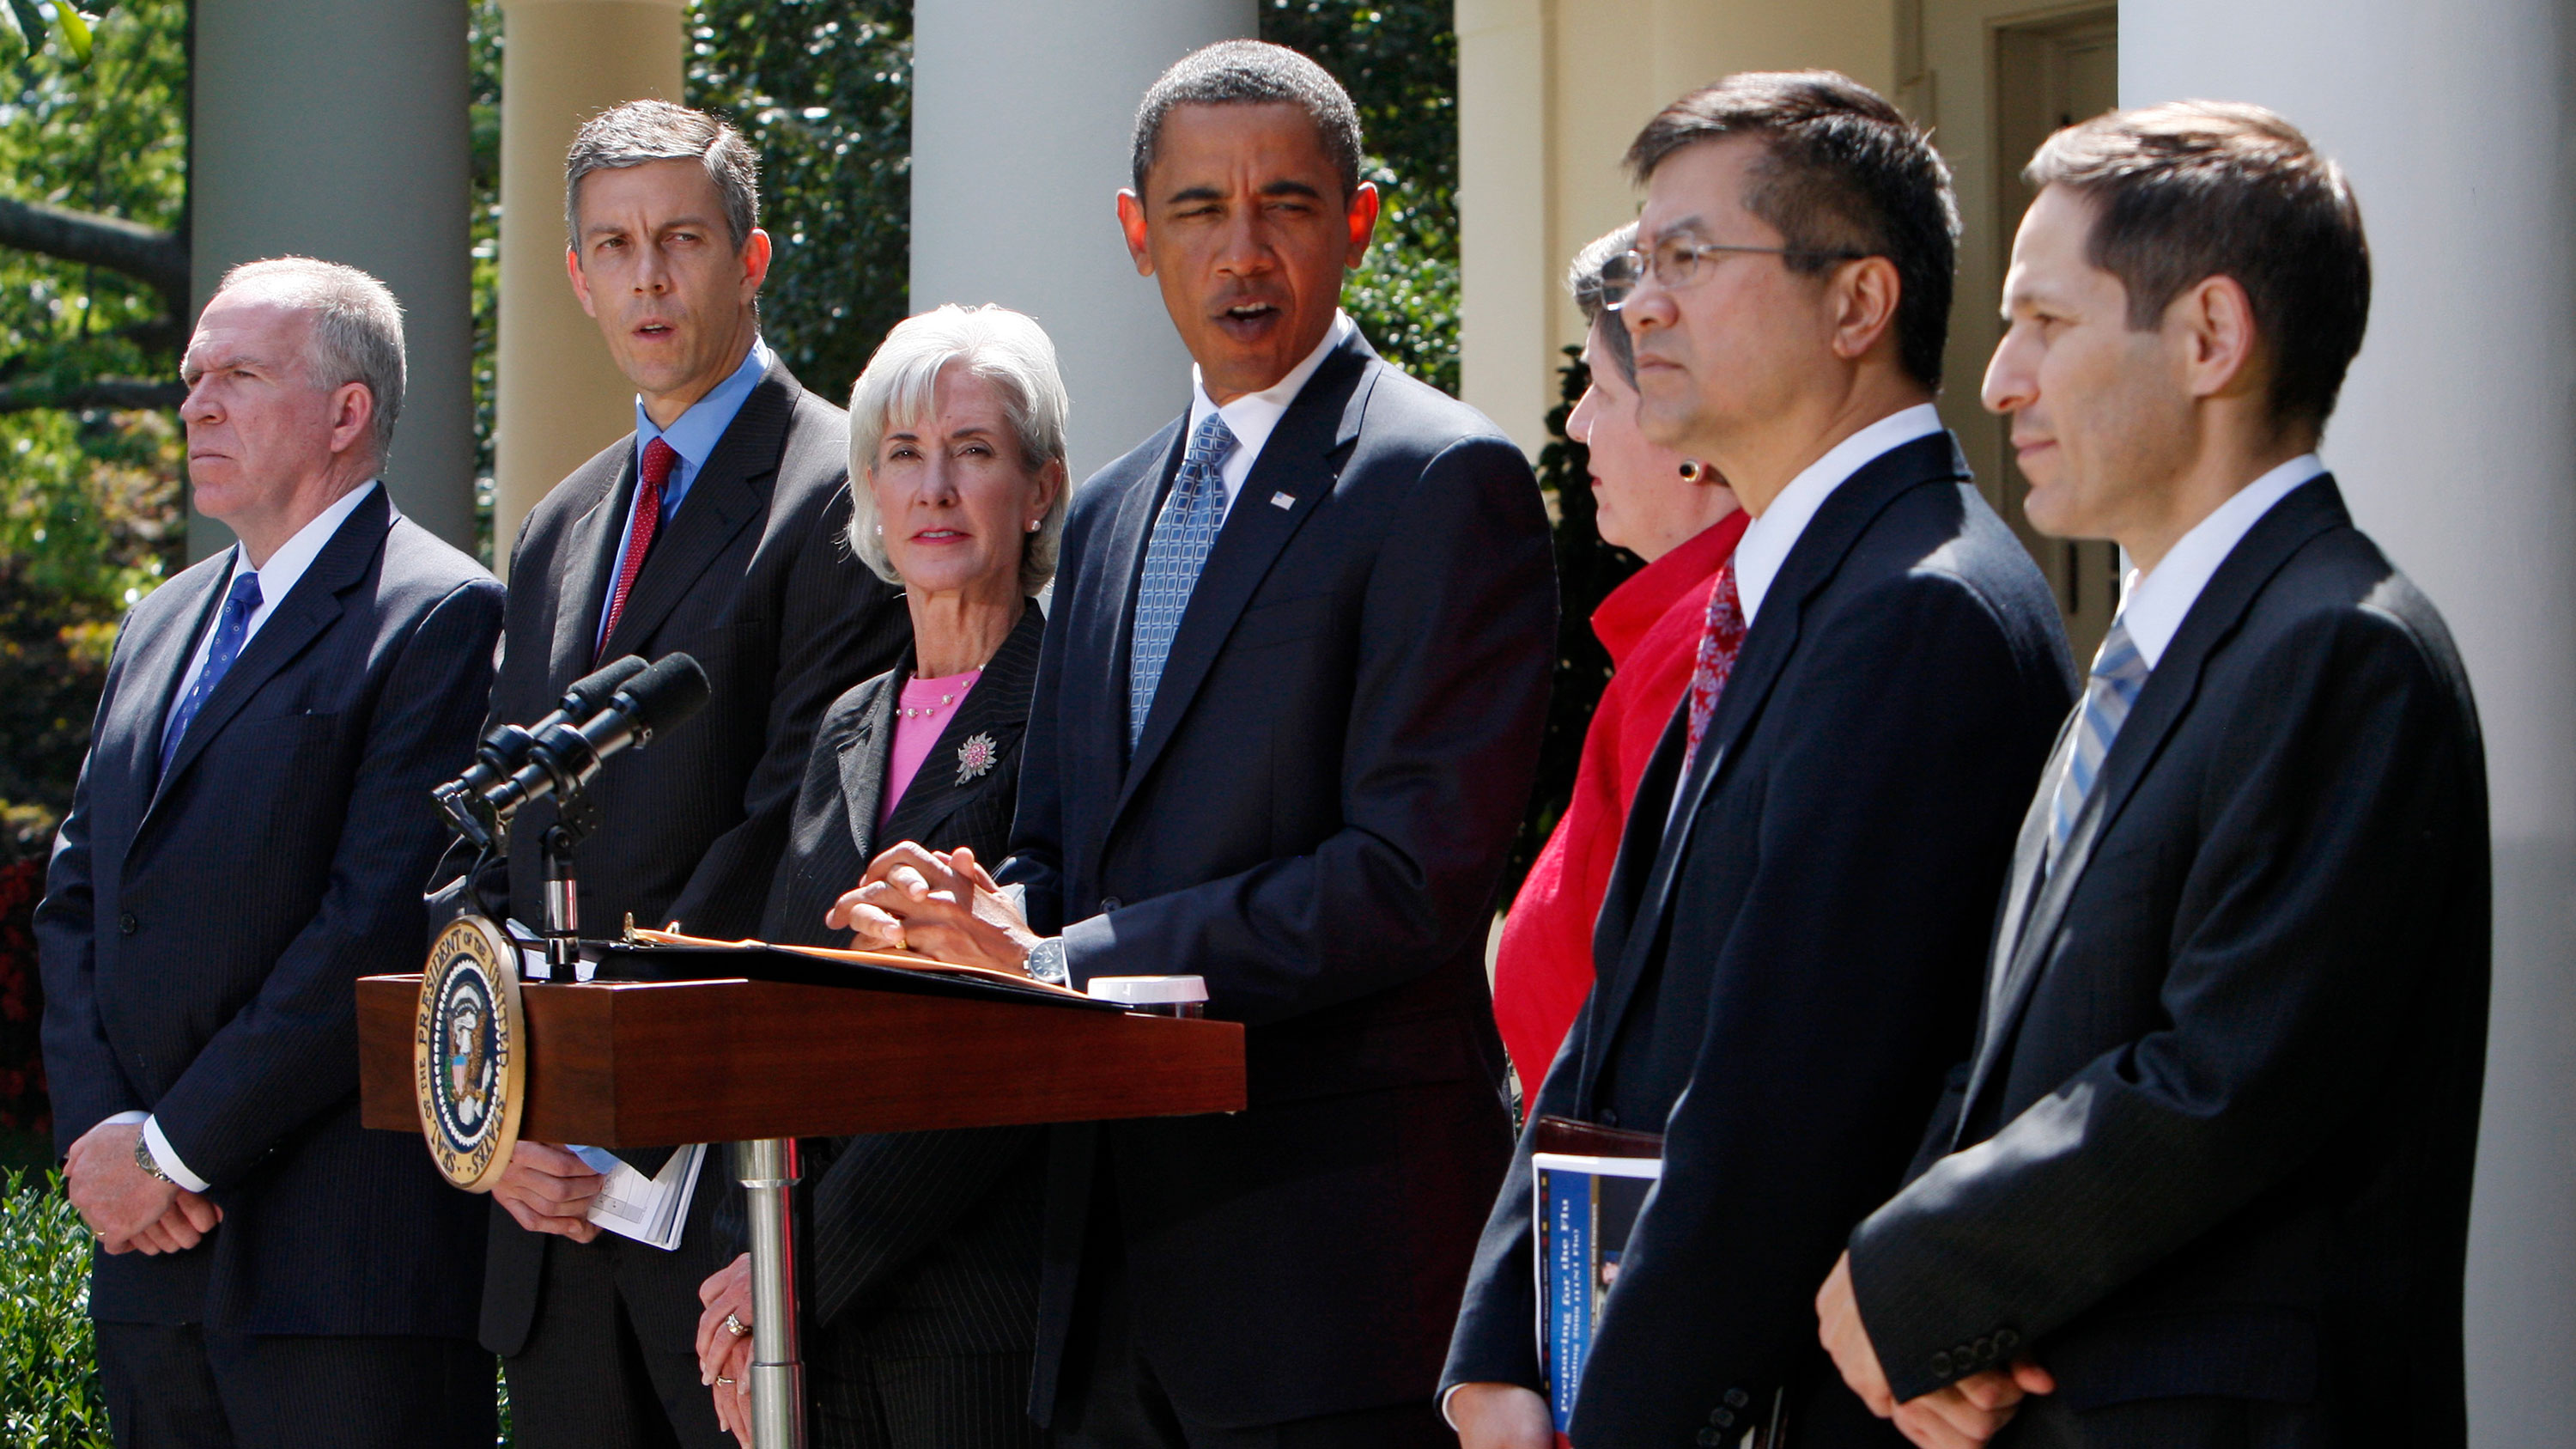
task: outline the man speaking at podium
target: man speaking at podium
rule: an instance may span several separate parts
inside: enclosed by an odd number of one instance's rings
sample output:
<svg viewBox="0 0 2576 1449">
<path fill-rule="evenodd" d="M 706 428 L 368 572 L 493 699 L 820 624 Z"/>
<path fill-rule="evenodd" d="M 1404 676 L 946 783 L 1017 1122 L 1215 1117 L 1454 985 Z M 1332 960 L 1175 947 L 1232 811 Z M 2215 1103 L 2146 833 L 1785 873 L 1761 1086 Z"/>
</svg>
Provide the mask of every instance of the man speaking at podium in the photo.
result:
<svg viewBox="0 0 2576 1449">
<path fill-rule="evenodd" d="M 1512 1146 L 1482 956 L 1502 860 L 1532 783 L 1555 634 L 1549 527 L 1526 460 L 1487 418 L 1382 363 L 1337 306 L 1344 270 L 1364 255 L 1380 202 L 1358 176 L 1359 125 L 1349 97 L 1318 65 L 1280 47 L 1229 41 L 1180 60 L 1144 97 L 1119 216 L 1139 273 L 1152 276 L 1197 368 L 1184 415 L 1094 477 L 1074 500 L 1025 745 L 1009 880 L 1026 888 L 1024 916 L 966 861 L 900 845 L 877 860 L 856 904 L 877 905 L 883 930 L 933 954 L 1083 984 L 1100 975 L 1202 974 L 1212 1016 L 1245 1022 L 1250 1106 L 1240 1114 L 1118 1122 L 1056 1134 L 1033 1410 L 1070 1446 L 1428 1446 L 1449 1440 L 1431 1399 L 1475 1236 Z"/>
<path fill-rule="evenodd" d="M 846 548 L 848 423 L 841 411 L 805 390 L 759 339 L 757 301 L 772 249 L 758 221 L 754 154 L 738 132 L 711 117 L 659 101 L 637 101 L 601 113 L 579 132 L 566 164 L 570 285 L 636 391 L 636 430 L 578 468 L 531 511 L 513 550 L 505 652 L 491 696 L 492 723 L 534 721 L 601 660 L 687 651 L 707 670 L 713 697 L 704 711 L 603 774 L 588 791 L 601 819 L 577 855 L 579 923 L 585 936 L 613 934 L 627 916 L 725 938 L 752 935 L 779 856 L 816 721 L 840 692 L 892 666 L 909 639 L 904 607 Z M 602 1179 L 561 1147 L 522 1141 L 496 1190 L 481 1336 L 506 1359 L 520 1449 L 727 1443 L 696 1369 L 697 1286 L 722 1264 L 708 1230 L 722 1154 L 705 1166 L 675 1251 L 601 1234 L 585 1215 Z M 542 922 L 540 836 L 557 818 L 549 800 L 516 817 L 508 872 L 511 915 L 532 926 Z M 650 1173 L 668 1153 L 619 1154 Z"/>
</svg>

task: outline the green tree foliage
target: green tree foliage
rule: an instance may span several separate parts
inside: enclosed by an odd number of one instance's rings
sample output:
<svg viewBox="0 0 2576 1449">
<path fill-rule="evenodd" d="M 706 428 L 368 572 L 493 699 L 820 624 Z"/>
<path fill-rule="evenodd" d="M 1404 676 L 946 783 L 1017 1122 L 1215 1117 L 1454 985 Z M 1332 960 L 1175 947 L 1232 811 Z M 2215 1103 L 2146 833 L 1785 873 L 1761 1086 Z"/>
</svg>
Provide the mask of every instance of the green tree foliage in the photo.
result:
<svg viewBox="0 0 2576 1449">
<path fill-rule="evenodd" d="M 157 289 L 117 272 L 0 248 L 0 594 L 0 848 L 0 855 L 40 850 L 70 798 L 118 618 L 180 561 L 184 539 L 178 485 L 183 459 L 169 412 L 38 407 L 116 378 L 163 384 L 176 376 L 180 326 Z M 104 214 L 165 231 L 184 228 L 187 5 L 182 0 L 128 0 L 97 19 L 86 69 L 23 60 L 0 77 L 0 200 Z"/>
<path fill-rule="evenodd" d="M 0 1291 L 0 1442 L 29 1449 L 106 1449 L 110 1442 L 107 1419 L 94 1368 L 96 1341 L 87 1309 L 91 1237 L 66 1198 L 59 1174 L 37 1181 L 14 1170 L 0 1181 L 0 1264 L 8 1265 L 5 1291 Z"/>
</svg>

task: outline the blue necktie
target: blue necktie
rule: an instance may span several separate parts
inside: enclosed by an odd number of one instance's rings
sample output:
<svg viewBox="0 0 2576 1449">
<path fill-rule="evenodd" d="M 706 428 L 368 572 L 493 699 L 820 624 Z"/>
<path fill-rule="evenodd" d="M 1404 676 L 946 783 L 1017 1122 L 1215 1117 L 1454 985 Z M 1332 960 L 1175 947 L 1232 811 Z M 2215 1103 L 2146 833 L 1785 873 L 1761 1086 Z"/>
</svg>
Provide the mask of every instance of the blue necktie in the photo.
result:
<svg viewBox="0 0 2576 1449">
<path fill-rule="evenodd" d="M 1224 517 L 1227 503 L 1219 468 L 1237 442 L 1220 414 L 1211 412 L 1196 430 L 1151 536 L 1137 597 L 1131 652 L 1130 751 L 1136 749 L 1183 614 Z"/>
<path fill-rule="evenodd" d="M 2093 665 L 2066 771 L 2060 776 L 2053 796 L 2049 862 L 2052 867 L 2071 834 L 2078 815 L 2112 743 L 2126 719 L 2150 671 L 2125 626 L 2125 619 L 2115 619 L 2104 639 Z"/>
<path fill-rule="evenodd" d="M 160 770 L 166 774 L 179 745 L 202 706 L 235 661 L 245 641 L 250 620 L 262 601 L 258 574 L 246 571 L 235 577 L 217 623 L 208 655 L 194 684 L 172 710 L 167 720 L 160 752 Z"/>
</svg>

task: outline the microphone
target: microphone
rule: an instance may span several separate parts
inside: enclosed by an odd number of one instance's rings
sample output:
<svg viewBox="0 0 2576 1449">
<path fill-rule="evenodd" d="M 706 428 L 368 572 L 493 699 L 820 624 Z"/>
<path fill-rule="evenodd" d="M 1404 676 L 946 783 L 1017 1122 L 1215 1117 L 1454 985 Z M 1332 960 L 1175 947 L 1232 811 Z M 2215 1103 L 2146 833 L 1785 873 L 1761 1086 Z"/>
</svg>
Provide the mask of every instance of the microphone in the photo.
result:
<svg viewBox="0 0 2576 1449">
<path fill-rule="evenodd" d="M 712 688 L 702 667 L 686 653 L 672 653 L 639 672 L 612 693 L 605 705 L 577 724 L 567 720 L 536 732 L 525 762 L 505 780 L 479 794 L 479 804 L 504 823 L 529 802 L 551 796 L 569 796 L 587 786 L 607 759 L 628 748 L 643 748 L 657 734 L 683 723 L 707 703 Z"/>
<path fill-rule="evenodd" d="M 481 795 L 506 782 L 524 763 L 537 738 L 555 726 L 586 720 L 606 705 L 615 692 L 647 669 L 645 660 L 629 654 L 572 683 L 554 711 L 532 725 L 503 724 L 490 731 L 476 747 L 474 764 L 459 778 L 435 788 L 433 797 L 460 833 L 479 846 L 495 845 L 501 822 L 482 807 Z"/>
</svg>

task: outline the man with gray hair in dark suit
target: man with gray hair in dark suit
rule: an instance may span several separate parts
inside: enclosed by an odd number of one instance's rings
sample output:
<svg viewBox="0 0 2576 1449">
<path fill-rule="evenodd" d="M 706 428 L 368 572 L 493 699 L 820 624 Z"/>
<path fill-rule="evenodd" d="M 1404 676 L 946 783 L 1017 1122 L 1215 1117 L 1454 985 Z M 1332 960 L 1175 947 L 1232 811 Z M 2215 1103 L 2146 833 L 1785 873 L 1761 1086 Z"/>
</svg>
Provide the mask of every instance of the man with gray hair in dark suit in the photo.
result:
<svg viewBox="0 0 2576 1449">
<path fill-rule="evenodd" d="M 494 1433 L 492 1358 L 472 1341 L 483 1245 L 477 1205 L 446 1188 L 416 1139 L 360 1128 L 354 979 L 417 962 L 425 925 L 418 886 L 445 844 L 426 793 L 468 763 L 503 611 L 501 586 L 473 561 L 397 514 L 379 478 L 404 390 L 400 307 L 380 282 L 347 266 L 291 257 L 236 267 L 203 310 L 182 367 L 193 501 L 240 540 L 142 599 L 121 626 L 74 805 L 59 835 L 36 928 L 45 995 L 44 1052 L 70 1198 L 98 1239 L 89 1300 L 109 1421 L 119 1446 L 490 1446 Z"/>
</svg>

